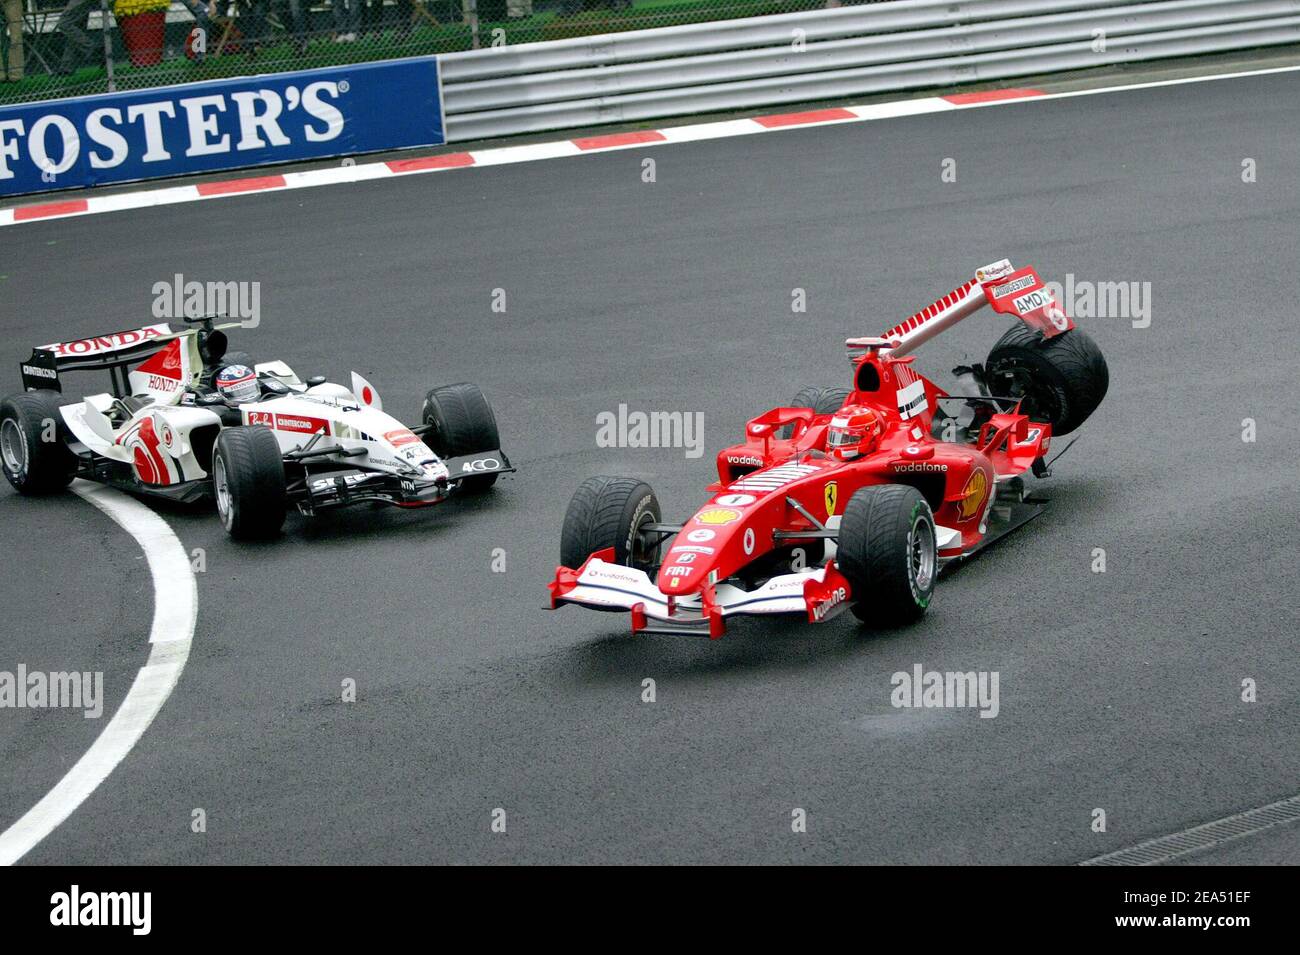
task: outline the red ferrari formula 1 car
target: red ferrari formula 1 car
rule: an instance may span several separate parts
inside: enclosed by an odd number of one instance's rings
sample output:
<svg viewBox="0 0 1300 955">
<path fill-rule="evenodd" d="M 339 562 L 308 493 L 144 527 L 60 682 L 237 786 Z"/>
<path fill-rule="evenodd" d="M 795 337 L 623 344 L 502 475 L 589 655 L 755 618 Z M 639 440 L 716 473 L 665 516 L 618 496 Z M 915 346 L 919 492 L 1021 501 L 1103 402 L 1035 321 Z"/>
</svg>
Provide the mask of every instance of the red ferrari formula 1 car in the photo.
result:
<svg viewBox="0 0 1300 955">
<path fill-rule="evenodd" d="M 705 634 L 718 639 L 732 615 L 798 613 L 819 624 L 850 608 L 866 624 L 889 627 L 920 619 L 930 603 L 938 572 L 948 563 L 968 556 L 1039 514 L 1043 502 L 1026 495 L 1024 473 L 1047 477 L 1049 442 L 1078 428 L 1099 405 L 1108 387 L 1108 368 L 1096 344 L 1064 314 L 1032 266 L 1016 270 L 1005 259 L 977 271 L 975 277 L 882 335 L 847 340 L 853 367 L 852 389 L 804 389 L 791 402 L 748 421 L 744 442 L 720 451 L 710 499 L 684 524 L 665 524 L 653 489 L 637 478 L 593 477 L 582 483 L 570 502 L 562 531 L 561 564 L 549 586 L 552 609 L 567 603 L 630 613 L 633 632 Z M 912 368 L 911 350 L 986 305 L 1016 321 L 995 344 L 985 364 L 954 369 L 963 394 L 949 394 Z"/>
</svg>

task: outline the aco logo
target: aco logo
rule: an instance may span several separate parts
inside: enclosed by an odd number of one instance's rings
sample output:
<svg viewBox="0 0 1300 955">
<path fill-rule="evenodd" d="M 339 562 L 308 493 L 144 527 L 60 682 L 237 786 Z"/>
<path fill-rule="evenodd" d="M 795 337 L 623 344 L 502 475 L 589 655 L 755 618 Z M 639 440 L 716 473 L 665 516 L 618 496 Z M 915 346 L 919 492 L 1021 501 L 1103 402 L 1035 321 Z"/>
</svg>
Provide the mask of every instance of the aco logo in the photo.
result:
<svg viewBox="0 0 1300 955">
<path fill-rule="evenodd" d="M 972 518 L 979 512 L 980 506 L 984 503 L 988 488 L 988 478 L 983 468 L 976 468 L 968 479 L 958 502 L 960 520 L 966 520 Z"/>
<path fill-rule="evenodd" d="M 726 525 L 740 519 L 741 512 L 732 508 L 714 507 L 700 511 L 694 518 L 697 523 L 716 526 Z"/>
</svg>

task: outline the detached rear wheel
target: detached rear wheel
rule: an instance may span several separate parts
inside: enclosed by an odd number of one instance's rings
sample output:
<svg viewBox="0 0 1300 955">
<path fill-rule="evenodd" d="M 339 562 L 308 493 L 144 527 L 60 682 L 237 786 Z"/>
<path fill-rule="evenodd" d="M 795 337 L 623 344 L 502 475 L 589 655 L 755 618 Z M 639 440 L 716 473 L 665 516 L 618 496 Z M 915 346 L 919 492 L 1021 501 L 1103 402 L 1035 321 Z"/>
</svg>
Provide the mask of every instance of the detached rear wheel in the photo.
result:
<svg viewBox="0 0 1300 955">
<path fill-rule="evenodd" d="M 561 565 L 578 569 L 593 553 L 613 548 L 616 562 L 650 573 L 659 565 L 660 535 L 643 530 L 647 525 L 661 522 L 661 511 L 657 497 L 649 485 L 639 479 L 603 476 L 585 479 L 577 488 L 566 511 L 561 538 Z"/>
<path fill-rule="evenodd" d="M 0 403 L 0 465 L 7 480 L 19 493 L 30 496 L 54 493 L 67 487 L 74 475 L 75 460 L 66 443 L 67 431 L 59 410 L 58 393 L 47 391 L 17 393 Z"/>
<path fill-rule="evenodd" d="M 223 430 L 218 436 L 213 458 L 213 486 L 219 518 L 232 538 L 243 540 L 268 539 L 277 536 L 284 524 L 287 506 L 286 481 L 282 454 L 275 436 L 269 429 L 259 426 L 241 426 Z"/>
<path fill-rule="evenodd" d="M 930 507 L 919 491 L 907 485 L 886 484 L 862 488 L 852 496 L 841 519 L 837 562 L 840 571 L 850 583 L 854 614 L 862 622 L 878 626 L 898 626 L 919 620 L 927 610 L 933 594 L 938 568 L 935 522 Z"/>
<path fill-rule="evenodd" d="M 1021 398 L 1021 410 L 1032 419 L 1051 424 L 1053 436 L 1067 434 L 1078 428 L 1099 406 L 1107 391 L 1109 381 L 1108 366 L 1098 346 L 1087 334 L 1075 328 L 1044 340 L 1041 332 L 1017 321 L 998 341 L 990 352 L 986 364 L 986 378 L 991 394 Z"/>
<path fill-rule="evenodd" d="M 422 421 L 432 429 L 423 437 L 439 458 L 447 459 L 500 450 L 500 441 L 496 419 L 489 403 L 478 386 L 470 383 L 460 383 L 432 388 L 425 397 Z M 491 474 L 467 478 L 460 482 L 460 489 L 468 493 L 480 493 L 494 486 L 499 474 Z"/>
</svg>

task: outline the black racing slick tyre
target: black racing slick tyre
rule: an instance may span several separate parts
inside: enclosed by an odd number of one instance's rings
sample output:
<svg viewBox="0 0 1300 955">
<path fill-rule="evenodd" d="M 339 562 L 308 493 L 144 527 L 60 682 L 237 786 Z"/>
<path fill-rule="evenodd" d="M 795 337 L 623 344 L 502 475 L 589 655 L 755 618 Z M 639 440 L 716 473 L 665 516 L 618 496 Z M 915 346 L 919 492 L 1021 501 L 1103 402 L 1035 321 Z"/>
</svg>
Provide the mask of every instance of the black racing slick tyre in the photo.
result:
<svg viewBox="0 0 1300 955">
<path fill-rule="evenodd" d="M 226 366 L 231 365 L 243 365 L 251 369 L 255 367 L 255 361 L 249 353 L 241 351 L 227 351 L 222 359 L 221 364 Z"/>
<path fill-rule="evenodd" d="M 272 539 L 279 533 L 285 521 L 287 505 L 286 480 L 282 453 L 272 430 L 259 426 L 241 426 L 225 429 L 218 435 L 213 457 L 213 483 L 219 517 L 231 537 L 240 540 Z"/>
<path fill-rule="evenodd" d="M 812 408 L 816 414 L 831 414 L 839 410 L 847 399 L 850 393 L 849 389 L 835 388 L 823 388 L 808 386 L 796 393 L 787 406 L 795 408 Z M 778 430 L 777 437 L 789 439 L 793 434 L 794 425 L 788 425 Z"/>
<path fill-rule="evenodd" d="M 496 420 L 492 409 L 479 387 L 469 382 L 435 387 L 426 394 L 421 420 L 431 428 L 424 436 L 425 441 L 437 455 L 445 460 L 500 449 L 500 440 Z M 480 493 L 493 487 L 499 475 L 493 474 L 468 478 L 460 482 L 461 490 L 468 493 Z"/>
<path fill-rule="evenodd" d="M 12 395 L 0 404 L 0 461 L 5 477 L 18 492 L 25 495 L 40 495 L 54 493 L 67 487 L 74 475 L 75 460 L 67 445 L 68 432 L 60 414 L 57 393 L 50 391 L 34 391 Z"/>
<path fill-rule="evenodd" d="M 855 493 L 846 506 L 839 530 L 837 566 L 850 584 L 854 615 L 862 622 L 879 627 L 899 626 L 921 619 L 932 599 L 938 567 L 935 523 L 931 509 L 921 493 L 908 485 L 887 484 L 864 487 Z"/>
<path fill-rule="evenodd" d="M 1085 333 L 1076 328 L 1043 340 L 1041 332 L 1017 321 L 993 346 L 986 363 L 986 378 L 990 392 L 995 395 L 1022 398 L 1021 410 L 1032 419 L 1051 424 L 1053 435 L 1065 435 L 1077 429 L 1099 406 L 1108 389 L 1109 377 L 1107 364 L 1095 342 Z"/>
<path fill-rule="evenodd" d="M 660 505 L 652 489 L 645 482 L 632 478 L 598 476 L 587 479 L 577 488 L 566 511 L 561 538 L 561 565 L 577 569 L 594 553 L 610 548 L 614 550 L 615 562 L 651 573 L 659 564 L 660 535 L 642 531 L 647 524 L 659 523 L 661 519 Z"/>
</svg>

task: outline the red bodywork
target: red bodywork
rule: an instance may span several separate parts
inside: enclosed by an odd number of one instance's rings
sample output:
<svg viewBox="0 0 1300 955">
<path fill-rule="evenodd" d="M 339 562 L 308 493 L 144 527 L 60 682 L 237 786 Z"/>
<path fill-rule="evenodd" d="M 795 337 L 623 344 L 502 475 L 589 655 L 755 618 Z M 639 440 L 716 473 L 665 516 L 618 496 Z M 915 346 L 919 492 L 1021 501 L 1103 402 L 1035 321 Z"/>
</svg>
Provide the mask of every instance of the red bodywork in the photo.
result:
<svg viewBox="0 0 1300 955">
<path fill-rule="evenodd" d="M 948 394 L 912 368 L 911 349 L 988 303 L 997 312 L 1013 315 L 1050 337 L 1073 327 L 1031 267 L 1012 272 L 1009 263 L 997 263 L 880 337 L 852 339 L 853 389 L 844 405 L 861 404 L 876 410 L 885 427 L 876 451 L 850 461 L 827 455 L 826 434 L 833 417 L 807 408 L 777 407 L 747 422 L 744 442 L 723 449 L 717 456 L 718 480 L 707 487 L 712 496 L 667 544 L 654 586 L 665 599 L 669 617 L 683 599 L 707 621 L 709 636 L 719 637 L 725 627 L 715 588 L 776 548 L 816 544 L 816 537 L 798 538 L 798 532 L 834 527 L 853 493 L 868 485 L 892 483 L 914 485 L 930 503 L 939 534 L 938 555 L 942 562 L 968 553 L 981 544 L 998 483 L 1022 474 L 1049 451 L 1051 427 L 1014 411 L 991 414 L 972 443 L 943 442 L 931 434 L 937 402 Z M 613 551 L 595 554 L 580 569 L 559 568 L 550 587 L 553 607 L 585 583 L 631 595 L 637 571 L 612 565 Z M 809 622 L 828 620 L 852 602 L 849 584 L 830 561 L 820 579 L 800 578 Z M 647 606 L 633 595 L 604 605 L 628 607 L 634 631 L 647 628 Z M 793 426 L 789 438 L 776 435 L 786 426 Z"/>
</svg>

